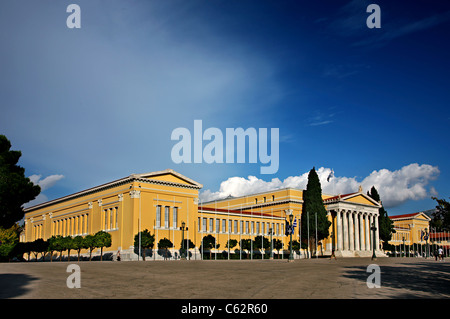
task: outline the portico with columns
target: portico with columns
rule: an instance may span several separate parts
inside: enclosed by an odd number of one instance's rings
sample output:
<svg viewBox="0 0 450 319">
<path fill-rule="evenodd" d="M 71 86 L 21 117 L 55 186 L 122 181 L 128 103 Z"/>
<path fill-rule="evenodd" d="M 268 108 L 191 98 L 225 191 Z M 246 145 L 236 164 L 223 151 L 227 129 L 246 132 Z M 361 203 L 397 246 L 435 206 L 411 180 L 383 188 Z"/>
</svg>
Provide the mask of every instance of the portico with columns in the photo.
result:
<svg viewBox="0 0 450 319">
<path fill-rule="evenodd" d="M 363 193 L 361 186 L 359 191 L 354 193 L 324 198 L 324 203 L 328 213 L 328 217 L 332 224 L 329 238 L 325 243 L 325 253 L 335 250 L 336 257 L 371 257 L 374 245 L 377 256 L 384 256 L 380 248 L 378 219 L 380 204 L 367 195 Z M 375 243 L 373 239 L 372 226 L 375 226 Z"/>
</svg>

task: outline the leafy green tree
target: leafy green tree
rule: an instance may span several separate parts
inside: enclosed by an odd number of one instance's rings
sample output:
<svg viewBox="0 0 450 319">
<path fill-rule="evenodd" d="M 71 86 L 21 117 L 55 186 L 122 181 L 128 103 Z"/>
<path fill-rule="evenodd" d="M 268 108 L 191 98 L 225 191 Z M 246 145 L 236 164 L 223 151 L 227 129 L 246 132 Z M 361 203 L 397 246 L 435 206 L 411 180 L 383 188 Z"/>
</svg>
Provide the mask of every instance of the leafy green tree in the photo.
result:
<svg viewBox="0 0 450 319">
<path fill-rule="evenodd" d="M 84 243 L 86 248 L 89 249 L 90 257 L 89 256 L 89 261 L 93 260 L 92 259 L 92 251 L 97 248 L 98 248 L 95 236 L 93 235 L 86 235 L 84 238 Z"/>
<path fill-rule="evenodd" d="M 0 260 L 5 259 L 3 260 L 7 260 L 11 259 L 15 246 L 18 244 L 19 240 L 19 233 L 21 229 L 17 224 L 14 224 L 14 225 L 7 229 L 0 227 Z"/>
<path fill-rule="evenodd" d="M 385 246 L 391 240 L 392 236 L 392 235 L 395 231 L 394 229 L 394 225 L 393 221 L 389 218 L 387 211 L 385 210 L 383 206 L 379 209 L 378 225 L 379 229 L 379 236 L 380 238 L 383 242 L 383 246 Z M 373 186 L 370 191 L 370 193 L 368 190 L 367 195 L 369 196 L 373 199 L 378 202 L 381 202 L 381 200 L 378 192 L 376 188 Z"/>
<path fill-rule="evenodd" d="M 327 217 L 327 212 L 323 203 L 322 196 L 322 191 L 320 181 L 314 167 L 313 166 L 308 175 L 308 181 L 306 189 L 303 193 L 303 207 L 301 216 L 302 238 L 306 238 L 308 233 L 308 224 L 309 226 L 309 237 L 310 247 L 315 247 L 316 231 L 316 213 L 317 215 L 317 240 L 319 241 L 329 236 L 329 230 L 331 223 Z"/>
<path fill-rule="evenodd" d="M 436 228 L 441 231 L 449 231 L 450 229 L 450 203 L 444 199 L 439 199 L 435 197 L 432 197 L 432 199 L 437 201 L 436 211 L 431 215 L 432 219 L 431 224 L 430 222 L 431 227 Z"/>
<path fill-rule="evenodd" d="M 206 236 L 204 236 L 202 242 L 203 242 L 202 255 L 204 251 L 205 250 L 209 250 L 210 258 L 211 260 L 212 258 L 212 249 L 221 247 L 220 246 L 220 244 L 216 244 L 216 240 L 215 237 L 210 234 Z"/>
<path fill-rule="evenodd" d="M 36 261 L 38 260 L 37 258 L 38 254 L 41 254 L 42 258 L 42 262 L 43 260 L 44 262 L 46 253 L 48 250 L 49 243 L 43 239 L 41 238 L 39 238 L 32 242 L 32 251 L 33 251 L 35 255 Z"/>
<path fill-rule="evenodd" d="M 191 249 L 195 248 L 195 244 L 189 239 L 186 239 L 185 237 L 184 241 L 185 242 L 181 241 L 180 246 L 180 251 L 182 254 L 182 249 L 184 246 L 185 252 L 185 256 L 189 256 L 187 255 L 191 253 L 188 250 L 188 248 Z"/>
<path fill-rule="evenodd" d="M 0 227 L 9 228 L 24 217 L 24 213 L 22 205 L 34 199 L 40 192 L 40 187 L 32 183 L 29 178 L 25 177 L 25 169 L 18 165 L 17 164 L 22 153 L 19 151 L 10 150 L 11 144 L 9 140 L 4 135 L 0 135 Z"/>
<path fill-rule="evenodd" d="M 96 246 L 100 248 L 101 250 L 101 260 L 102 262 L 103 252 L 103 248 L 108 247 L 110 247 L 112 243 L 111 235 L 108 233 L 104 231 L 98 231 L 94 236 L 96 244 Z"/>
<path fill-rule="evenodd" d="M 155 237 L 155 235 L 152 235 L 148 230 L 148 229 L 143 230 L 145 231 L 140 232 L 141 238 L 141 252 L 144 262 L 145 260 L 145 249 L 150 249 L 154 247 Z M 139 247 L 139 233 L 135 235 L 134 240 L 134 245 L 135 247 Z"/>
<path fill-rule="evenodd" d="M 57 244 L 58 239 L 57 236 L 53 235 L 47 240 L 48 242 L 48 247 L 47 249 L 50 255 L 50 260 L 52 263 L 53 255 L 54 251 L 58 251 L 59 249 L 57 248 L 59 248 Z"/>
<path fill-rule="evenodd" d="M 72 245 L 73 249 L 77 250 L 78 257 L 78 261 L 80 261 L 80 254 L 82 249 L 87 249 L 84 239 L 82 236 L 77 236 L 73 238 Z"/>
<path fill-rule="evenodd" d="M 237 246 L 237 242 L 238 243 L 236 239 L 229 239 L 226 244 L 226 248 L 230 248 L 231 249 Z"/>
<path fill-rule="evenodd" d="M 276 251 L 277 249 L 278 255 L 280 251 L 283 247 L 283 242 L 279 239 L 274 239 L 273 242 L 273 247 Z"/>
<path fill-rule="evenodd" d="M 70 252 L 73 248 L 74 250 L 73 238 L 70 236 L 66 236 L 62 238 L 62 241 L 64 249 L 68 251 L 68 257 L 67 261 L 70 261 Z"/>
<path fill-rule="evenodd" d="M 244 250 L 251 251 L 252 241 L 251 239 L 241 239 L 239 245 L 241 250 Z M 248 257 L 249 256 L 245 257 L 248 258 Z"/>
<path fill-rule="evenodd" d="M 165 251 L 165 260 L 168 256 L 168 249 L 173 247 L 173 243 L 168 239 L 167 238 L 163 238 L 162 240 L 161 238 L 158 244 L 158 249 L 164 249 Z"/>
</svg>

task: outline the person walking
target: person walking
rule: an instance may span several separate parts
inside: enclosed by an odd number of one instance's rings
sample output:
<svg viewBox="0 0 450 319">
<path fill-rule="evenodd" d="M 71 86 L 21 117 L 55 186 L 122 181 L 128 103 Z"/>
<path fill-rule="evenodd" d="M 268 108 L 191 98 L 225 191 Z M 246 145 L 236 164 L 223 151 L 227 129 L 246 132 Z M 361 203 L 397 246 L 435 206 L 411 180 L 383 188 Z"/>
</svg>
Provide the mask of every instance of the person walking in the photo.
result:
<svg viewBox="0 0 450 319">
<path fill-rule="evenodd" d="M 441 246 L 438 250 L 439 258 L 440 261 L 443 261 L 443 250 Z"/>
</svg>

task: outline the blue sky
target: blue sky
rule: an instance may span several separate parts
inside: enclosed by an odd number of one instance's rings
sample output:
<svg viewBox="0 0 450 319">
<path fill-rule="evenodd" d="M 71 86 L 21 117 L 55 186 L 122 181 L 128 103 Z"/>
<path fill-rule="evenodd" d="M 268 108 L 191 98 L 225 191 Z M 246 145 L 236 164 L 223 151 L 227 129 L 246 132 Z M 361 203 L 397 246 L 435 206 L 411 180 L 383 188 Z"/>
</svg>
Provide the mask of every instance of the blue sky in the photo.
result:
<svg viewBox="0 0 450 319">
<path fill-rule="evenodd" d="M 306 174 L 314 165 L 319 172 L 324 192 L 343 193 L 356 191 L 361 183 L 365 190 L 376 184 L 390 215 L 420 211 L 435 207 L 432 195 L 444 198 L 450 197 L 449 132 L 449 58 L 450 4 L 445 1 L 307 1 L 220 1 L 214 0 L 122 1 L 2 1 L 0 5 L 0 69 L 0 133 L 8 136 L 14 148 L 22 151 L 21 163 L 32 180 L 44 187 L 39 201 L 52 199 L 129 175 L 171 168 L 203 184 L 202 198 L 206 200 L 230 194 L 237 195 L 279 187 L 304 187 Z M 272 175 L 260 174 L 260 164 L 175 164 L 171 157 L 171 132 L 179 126 L 193 130 L 195 119 L 202 120 L 204 128 L 216 127 L 225 132 L 225 128 L 279 128 L 279 171 Z M 81 29 L 70 29 L 66 27 L 67 5 L 77 3 L 81 9 Z M 381 11 L 381 29 L 368 29 L 366 8 L 371 3 L 379 4 Z M 325 180 L 332 168 L 336 177 L 329 183 Z"/>
</svg>

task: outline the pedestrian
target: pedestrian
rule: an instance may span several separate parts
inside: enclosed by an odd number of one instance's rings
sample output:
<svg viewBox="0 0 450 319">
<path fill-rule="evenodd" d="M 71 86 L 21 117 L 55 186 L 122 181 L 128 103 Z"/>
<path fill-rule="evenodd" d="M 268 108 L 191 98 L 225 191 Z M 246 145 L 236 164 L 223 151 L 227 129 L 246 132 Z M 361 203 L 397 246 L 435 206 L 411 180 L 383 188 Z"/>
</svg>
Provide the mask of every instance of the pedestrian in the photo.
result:
<svg viewBox="0 0 450 319">
<path fill-rule="evenodd" d="M 443 250 L 441 246 L 438 251 L 439 257 L 440 262 L 442 260 L 443 262 Z"/>
<path fill-rule="evenodd" d="M 333 257 L 336 261 L 337 259 L 335 255 L 335 251 L 336 250 L 332 249 L 332 253 L 330 259 L 330 261 Z"/>
<path fill-rule="evenodd" d="M 120 249 L 117 254 L 117 261 L 120 261 L 121 260 L 120 253 Z"/>
</svg>

